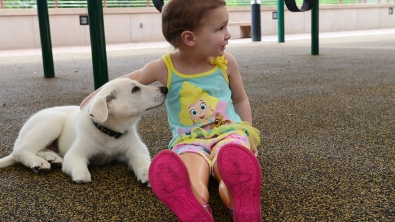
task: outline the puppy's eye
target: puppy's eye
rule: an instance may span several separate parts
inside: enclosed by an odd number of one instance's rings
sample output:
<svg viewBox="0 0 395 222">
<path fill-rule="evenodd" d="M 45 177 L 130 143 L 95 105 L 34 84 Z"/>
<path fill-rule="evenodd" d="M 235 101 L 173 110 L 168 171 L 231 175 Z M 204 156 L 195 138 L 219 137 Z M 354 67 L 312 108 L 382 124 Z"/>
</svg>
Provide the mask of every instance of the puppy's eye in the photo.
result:
<svg viewBox="0 0 395 222">
<path fill-rule="evenodd" d="M 136 93 L 136 92 L 140 91 L 140 87 L 136 86 L 135 85 L 132 89 L 132 93 Z"/>
</svg>

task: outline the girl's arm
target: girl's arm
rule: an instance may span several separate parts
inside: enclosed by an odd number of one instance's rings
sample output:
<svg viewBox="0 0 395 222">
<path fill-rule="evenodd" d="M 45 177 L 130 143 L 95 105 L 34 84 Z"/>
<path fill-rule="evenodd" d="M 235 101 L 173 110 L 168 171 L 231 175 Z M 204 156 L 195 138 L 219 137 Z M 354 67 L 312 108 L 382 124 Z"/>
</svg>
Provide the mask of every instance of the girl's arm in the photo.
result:
<svg viewBox="0 0 395 222">
<path fill-rule="evenodd" d="M 227 71 L 228 75 L 230 88 L 232 92 L 232 97 L 233 103 L 235 110 L 238 114 L 242 120 L 248 122 L 252 127 L 252 117 L 250 104 L 244 88 L 241 76 L 239 71 L 237 62 L 233 55 L 226 53 L 225 56 L 228 61 L 228 67 Z M 255 145 L 252 138 L 249 138 L 250 142 L 250 150 L 255 154 L 253 155 L 258 156 L 258 150 Z M 249 136 L 252 137 L 252 135 Z"/>
<path fill-rule="evenodd" d="M 129 78 L 133 80 L 136 80 L 142 84 L 147 85 L 157 81 L 161 82 L 165 87 L 167 83 L 167 69 L 165 64 L 162 59 L 158 59 L 147 64 L 141 69 L 135 71 L 125 75 L 117 78 Z M 84 99 L 80 105 L 81 110 L 86 104 L 87 104 L 96 93 L 100 91 L 101 88 L 99 88 Z"/>
<path fill-rule="evenodd" d="M 238 114 L 242 120 L 248 122 L 252 127 L 252 119 L 250 103 L 244 88 L 241 76 L 239 70 L 237 62 L 233 55 L 227 52 L 225 52 L 225 57 L 228 61 L 228 66 L 227 73 L 228 75 L 230 88 L 232 92 L 232 97 L 233 103 L 235 110 Z"/>
</svg>

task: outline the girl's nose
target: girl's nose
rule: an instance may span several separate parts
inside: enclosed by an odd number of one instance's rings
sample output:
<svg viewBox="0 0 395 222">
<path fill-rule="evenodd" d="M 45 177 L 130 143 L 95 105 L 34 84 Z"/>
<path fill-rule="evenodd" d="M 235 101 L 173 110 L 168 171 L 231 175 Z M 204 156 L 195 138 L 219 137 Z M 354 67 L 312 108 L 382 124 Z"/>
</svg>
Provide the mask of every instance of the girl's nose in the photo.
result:
<svg viewBox="0 0 395 222">
<path fill-rule="evenodd" d="M 226 31 L 225 40 L 229 40 L 231 37 L 231 35 L 229 31 L 227 29 Z"/>
</svg>

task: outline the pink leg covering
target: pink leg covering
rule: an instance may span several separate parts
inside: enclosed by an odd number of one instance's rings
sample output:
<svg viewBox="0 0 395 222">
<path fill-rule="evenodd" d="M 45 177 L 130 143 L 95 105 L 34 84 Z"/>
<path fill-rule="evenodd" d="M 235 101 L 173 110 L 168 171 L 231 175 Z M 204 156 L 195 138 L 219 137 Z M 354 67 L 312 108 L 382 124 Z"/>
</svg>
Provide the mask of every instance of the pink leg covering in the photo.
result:
<svg viewBox="0 0 395 222">
<path fill-rule="evenodd" d="M 217 163 L 219 172 L 223 181 L 227 187 L 231 194 L 234 202 L 233 217 L 234 221 L 241 222 L 239 221 L 250 222 L 262 222 L 260 196 L 261 172 L 259 162 L 252 152 L 243 146 L 236 144 L 229 144 L 222 147 L 218 154 Z"/>
<path fill-rule="evenodd" d="M 174 152 L 169 150 L 165 150 L 158 153 L 151 163 L 149 171 L 149 181 L 152 189 L 156 196 L 160 200 L 177 216 L 180 221 L 203 222 L 212 222 L 214 221 L 212 216 L 202 205 L 196 198 L 192 190 L 189 175 L 185 165 L 179 156 Z"/>
</svg>

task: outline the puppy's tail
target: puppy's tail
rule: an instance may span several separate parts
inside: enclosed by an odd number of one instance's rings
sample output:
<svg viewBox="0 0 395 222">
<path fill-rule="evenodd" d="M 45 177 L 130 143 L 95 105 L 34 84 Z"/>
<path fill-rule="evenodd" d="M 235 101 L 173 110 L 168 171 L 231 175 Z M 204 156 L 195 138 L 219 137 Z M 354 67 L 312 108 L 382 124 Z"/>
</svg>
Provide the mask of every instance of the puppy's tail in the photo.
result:
<svg viewBox="0 0 395 222">
<path fill-rule="evenodd" d="M 0 168 L 3 168 L 11 166 L 15 164 L 16 163 L 18 162 L 14 160 L 12 156 L 13 155 L 9 155 L 9 156 L 4 157 L 0 159 Z"/>
</svg>

